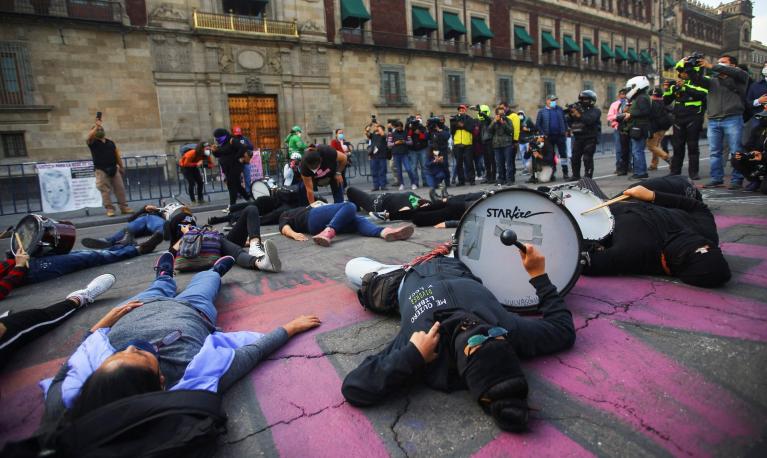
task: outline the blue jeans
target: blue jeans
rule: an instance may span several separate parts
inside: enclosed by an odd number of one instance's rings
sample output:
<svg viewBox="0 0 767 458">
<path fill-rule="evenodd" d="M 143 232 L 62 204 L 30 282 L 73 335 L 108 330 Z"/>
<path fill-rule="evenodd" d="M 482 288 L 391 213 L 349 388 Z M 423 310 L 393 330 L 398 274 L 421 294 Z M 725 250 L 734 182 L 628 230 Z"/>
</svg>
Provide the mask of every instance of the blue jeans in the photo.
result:
<svg viewBox="0 0 767 458">
<path fill-rule="evenodd" d="M 417 185 L 417 177 L 414 173 L 409 158 L 409 153 L 407 154 L 403 154 L 393 155 L 393 159 L 397 169 L 398 178 L 401 185 L 404 185 L 403 172 L 403 168 L 406 170 L 412 184 Z"/>
<path fill-rule="evenodd" d="M 620 169 L 621 159 L 621 144 L 620 133 L 616 128 L 613 132 L 612 137 L 615 150 L 615 162 L 616 170 Z"/>
<path fill-rule="evenodd" d="M 317 207 L 311 209 L 309 215 L 308 220 L 309 232 L 313 235 L 319 234 L 327 227 L 333 228 L 338 233 L 358 233 L 364 236 L 373 237 L 379 236 L 383 228 L 374 224 L 364 217 L 357 215 L 356 210 L 356 206 L 352 201 L 339 204 L 330 204 Z"/>
<path fill-rule="evenodd" d="M 164 232 L 164 225 L 165 221 L 162 217 L 152 214 L 145 214 L 128 223 L 127 227 L 119 230 L 113 235 L 107 238 L 108 241 L 115 243 L 123 238 L 126 230 L 136 237 L 142 237 Z"/>
<path fill-rule="evenodd" d="M 416 184 L 418 184 L 418 170 L 420 167 L 421 175 L 421 183 L 426 183 L 426 176 L 427 172 L 425 166 L 428 153 L 429 150 L 428 147 L 420 150 L 411 150 L 409 153 L 409 160 L 412 167 L 413 173 L 416 178 Z"/>
<path fill-rule="evenodd" d="M 132 258 L 139 255 L 137 248 L 131 244 L 130 246 L 115 246 L 105 250 L 91 250 L 73 251 L 67 254 L 38 257 L 30 258 L 28 271 L 24 282 L 30 284 L 48 280 L 91 267 L 109 264 Z"/>
<path fill-rule="evenodd" d="M 710 173 L 712 181 L 723 182 L 724 174 L 724 162 L 722 158 L 723 153 L 724 141 L 728 146 L 730 158 L 737 152 L 741 151 L 741 138 L 743 127 L 743 118 L 739 115 L 733 115 L 720 119 L 709 119 L 707 134 L 710 152 Z M 736 170 L 733 170 L 731 180 L 734 183 L 741 183 L 743 179 L 743 175 Z M 725 160 L 729 162 L 729 158 Z"/>
<path fill-rule="evenodd" d="M 385 187 L 387 183 L 386 174 L 387 176 L 387 163 L 385 158 L 374 158 L 370 160 L 370 171 L 372 178 L 374 187 L 379 189 Z"/>
<path fill-rule="evenodd" d="M 633 168 L 634 174 L 638 175 L 642 175 L 647 174 L 647 168 L 645 154 L 646 138 L 638 139 L 633 139 L 633 137 L 630 141 L 631 146 L 631 150 L 633 161 Z"/>
<path fill-rule="evenodd" d="M 494 151 L 495 160 L 498 173 L 498 181 L 514 180 L 516 169 L 515 161 L 516 151 L 513 144 L 500 148 L 495 148 Z"/>
<path fill-rule="evenodd" d="M 145 301 L 150 299 L 173 298 L 187 302 L 191 306 L 205 315 L 215 327 L 217 319 L 217 311 L 213 302 L 218 293 L 221 283 L 221 277 L 216 271 L 208 270 L 196 273 L 184 291 L 176 295 L 176 282 L 173 277 L 165 275 L 158 277 L 149 288 L 126 301 L 126 303 L 134 300 Z"/>
<path fill-rule="evenodd" d="M 445 185 L 448 186 L 449 184 L 449 175 L 445 167 L 441 166 L 439 167 L 430 167 L 426 174 L 427 186 L 433 189 L 436 189 L 442 181 L 445 181 Z"/>
</svg>

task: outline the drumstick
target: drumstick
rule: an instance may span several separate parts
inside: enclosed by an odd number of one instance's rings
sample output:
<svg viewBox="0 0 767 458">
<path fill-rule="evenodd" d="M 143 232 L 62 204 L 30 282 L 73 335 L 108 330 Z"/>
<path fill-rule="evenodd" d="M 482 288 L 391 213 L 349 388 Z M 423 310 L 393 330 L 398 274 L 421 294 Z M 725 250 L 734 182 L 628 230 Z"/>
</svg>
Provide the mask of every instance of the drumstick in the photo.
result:
<svg viewBox="0 0 767 458">
<path fill-rule="evenodd" d="M 22 242 L 19 235 L 18 236 L 18 232 L 14 232 L 14 234 L 17 244 L 17 252 L 21 254 L 24 254 L 25 252 Z"/>
<path fill-rule="evenodd" d="M 626 195 L 622 195 L 615 198 L 609 200 L 589 209 L 581 212 L 581 216 L 607 206 L 611 205 L 611 204 L 625 200 L 632 196 Z"/>
</svg>

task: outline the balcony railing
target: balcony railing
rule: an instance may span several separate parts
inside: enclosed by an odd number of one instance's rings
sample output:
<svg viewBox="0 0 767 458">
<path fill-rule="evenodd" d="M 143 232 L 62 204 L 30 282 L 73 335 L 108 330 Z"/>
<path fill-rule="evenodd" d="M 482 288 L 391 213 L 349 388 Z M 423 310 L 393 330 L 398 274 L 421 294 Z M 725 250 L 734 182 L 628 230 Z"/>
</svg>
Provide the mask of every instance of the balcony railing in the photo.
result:
<svg viewBox="0 0 767 458">
<path fill-rule="evenodd" d="M 298 31 L 296 22 L 291 22 L 277 21 L 249 16 L 230 14 L 222 14 L 203 12 L 194 10 L 193 15 L 194 29 L 200 29 L 253 34 L 275 36 L 294 37 L 298 37 Z"/>
<path fill-rule="evenodd" d="M 402 49 L 413 49 L 431 51 L 436 51 L 465 54 L 469 52 L 470 47 L 465 41 L 447 40 L 440 40 L 427 35 L 416 36 L 389 32 L 364 30 L 359 28 L 343 28 L 339 30 L 342 43 L 349 44 L 371 45 Z"/>
<path fill-rule="evenodd" d="M 122 22 L 122 5 L 116 1 L 92 0 L 0 0 L 0 12 L 36 15 L 42 16 L 72 18 L 106 22 Z"/>
</svg>

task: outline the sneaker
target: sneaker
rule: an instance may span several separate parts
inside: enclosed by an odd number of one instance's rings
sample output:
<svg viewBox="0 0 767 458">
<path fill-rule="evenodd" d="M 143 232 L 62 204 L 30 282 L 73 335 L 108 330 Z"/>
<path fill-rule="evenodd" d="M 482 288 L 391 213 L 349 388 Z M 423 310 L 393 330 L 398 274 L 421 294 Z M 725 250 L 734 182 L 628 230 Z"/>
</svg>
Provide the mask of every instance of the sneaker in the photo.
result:
<svg viewBox="0 0 767 458">
<path fill-rule="evenodd" d="M 148 239 L 143 242 L 136 247 L 141 255 L 146 254 L 153 252 L 156 247 L 162 242 L 164 238 L 162 233 L 155 233 Z"/>
<path fill-rule="evenodd" d="M 403 191 L 405 188 L 403 184 L 401 184 L 398 186 L 398 190 L 400 191 Z"/>
<path fill-rule="evenodd" d="M 744 189 L 744 191 L 749 192 L 755 192 L 759 190 L 761 185 L 760 181 L 750 181 Z"/>
<path fill-rule="evenodd" d="M 260 271 L 275 272 L 281 272 L 281 262 L 277 250 L 276 244 L 271 240 L 266 240 L 263 245 L 265 251 L 265 255 L 256 261 L 256 266 Z"/>
<path fill-rule="evenodd" d="M 389 217 L 388 212 L 384 211 L 385 212 L 369 212 L 369 216 L 375 219 L 379 220 L 384 221 L 388 220 Z"/>
<path fill-rule="evenodd" d="M 405 240 L 409 238 L 414 234 L 415 226 L 411 225 L 407 225 L 396 228 L 388 227 L 383 229 L 380 235 L 382 238 L 388 242 L 399 240 Z"/>
<path fill-rule="evenodd" d="M 175 259 L 172 253 L 166 251 L 160 255 L 157 259 L 155 263 L 154 269 L 156 272 L 156 279 L 163 275 L 173 277 L 174 263 Z"/>
<path fill-rule="evenodd" d="M 86 247 L 93 249 L 106 249 L 114 245 L 112 242 L 104 238 L 83 238 L 81 244 Z"/>
<path fill-rule="evenodd" d="M 419 187 L 415 184 L 412 184 L 411 186 L 411 190 L 417 190 L 418 188 Z"/>
<path fill-rule="evenodd" d="M 85 306 L 94 302 L 96 298 L 111 288 L 115 282 L 115 276 L 112 274 L 104 274 L 95 278 L 83 289 L 75 291 L 66 296 L 67 299 L 76 298 L 79 300 L 79 307 Z"/>
<path fill-rule="evenodd" d="M 121 207 L 121 212 L 123 215 L 132 214 L 134 213 L 134 210 L 129 207 L 125 206 L 123 207 Z"/>
<path fill-rule="evenodd" d="M 336 236 L 336 232 L 333 228 L 327 227 L 320 233 L 316 235 L 312 238 L 317 245 L 325 247 L 330 247 L 332 239 Z"/>
<path fill-rule="evenodd" d="M 114 217 L 115 215 L 115 210 L 110 208 L 106 210 L 106 216 L 109 217 Z"/>
<path fill-rule="evenodd" d="M 705 188 L 716 188 L 723 187 L 724 185 L 723 181 L 711 180 L 711 181 L 703 186 Z"/>
<path fill-rule="evenodd" d="M 218 259 L 215 263 L 211 268 L 211 270 L 216 272 L 222 277 L 233 267 L 235 263 L 235 259 L 231 256 L 225 256 Z"/>
<path fill-rule="evenodd" d="M 726 188 L 729 190 L 741 190 L 743 189 L 742 182 L 740 181 L 731 181 L 729 186 Z"/>
<path fill-rule="evenodd" d="M 264 246 L 260 239 L 252 239 L 250 245 L 248 252 L 250 256 L 257 258 L 261 258 L 267 255 L 264 249 Z"/>
</svg>

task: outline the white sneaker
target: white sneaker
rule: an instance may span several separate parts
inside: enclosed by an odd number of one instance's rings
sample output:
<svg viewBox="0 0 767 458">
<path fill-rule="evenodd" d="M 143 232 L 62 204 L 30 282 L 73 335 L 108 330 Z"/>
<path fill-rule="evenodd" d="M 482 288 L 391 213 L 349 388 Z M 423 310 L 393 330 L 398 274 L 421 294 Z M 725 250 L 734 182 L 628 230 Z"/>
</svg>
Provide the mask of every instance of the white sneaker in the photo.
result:
<svg viewBox="0 0 767 458">
<path fill-rule="evenodd" d="M 277 250 L 276 244 L 270 240 L 266 240 L 263 244 L 263 248 L 265 252 L 264 256 L 256 260 L 256 266 L 258 270 L 270 272 L 281 272 L 281 262 Z"/>
<path fill-rule="evenodd" d="M 400 185 L 399 185 L 398 189 L 399 191 L 403 191 L 405 189 L 403 184 L 402 184 Z"/>
<path fill-rule="evenodd" d="M 249 255 L 257 258 L 261 258 L 267 255 L 265 251 L 264 252 L 264 247 L 262 243 L 259 239 L 253 239 L 250 244 L 249 251 Z"/>
<path fill-rule="evenodd" d="M 412 184 L 411 187 L 412 190 L 417 190 L 418 188 L 419 187 L 415 184 Z"/>
<path fill-rule="evenodd" d="M 111 288 L 115 281 L 115 276 L 111 274 L 103 274 L 93 279 L 84 289 L 73 292 L 68 295 L 67 299 L 77 297 L 80 301 L 80 306 L 84 306 L 94 302 L 96 298 Z"/>
</svg>

